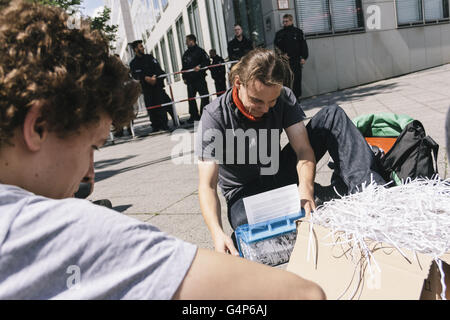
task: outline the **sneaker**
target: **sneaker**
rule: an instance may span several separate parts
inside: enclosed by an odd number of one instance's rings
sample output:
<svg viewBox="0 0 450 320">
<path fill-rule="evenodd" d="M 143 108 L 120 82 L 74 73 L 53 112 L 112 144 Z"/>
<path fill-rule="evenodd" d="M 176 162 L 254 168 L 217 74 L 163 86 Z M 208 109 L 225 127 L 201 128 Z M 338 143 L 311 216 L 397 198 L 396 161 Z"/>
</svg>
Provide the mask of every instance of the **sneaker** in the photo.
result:
<svg viewBox="0 0 450 320">
<path fill-rule="evenodd" d="M 195 122 L 196 121 L 200 121 L 200 116 L 196 116 L 196 117 L 191 116 L 187 121 L 187 123 L 191 124 Z"/>
<path fill-rule="evenodd" d="M 93 204 L 105 207 L 111 209 L 113 208 L 112 205 L 111 201 L 107 199 L 103 199 L 103 200 L 94 201 Z"/>
</svg>

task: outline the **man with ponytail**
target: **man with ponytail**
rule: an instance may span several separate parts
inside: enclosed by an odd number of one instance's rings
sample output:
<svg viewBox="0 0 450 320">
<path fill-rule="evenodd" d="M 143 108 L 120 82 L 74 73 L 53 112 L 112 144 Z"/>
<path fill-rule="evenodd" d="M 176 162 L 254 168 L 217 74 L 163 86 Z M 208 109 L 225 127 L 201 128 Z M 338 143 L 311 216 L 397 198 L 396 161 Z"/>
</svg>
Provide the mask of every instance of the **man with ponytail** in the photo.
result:
<svg viewBox="0 0 450 320">
<path fill-rule="evenodd" d="M 216 251 L 238 255 L 235 240 L 223 232 L 221 221 L 221 208 L 217 190 L 218 183 L 227 202 L 228 218 L 233 231 L 239 226 L 248 223 L 243 198 L 296 183 L 298 187 L 302 206 L 308 214 L 316 208 L 316 200 L 323 201 L 330 197 L 330 188 L 325 189 L 315 184 L 316 164 L 328 150 L 336 165 L 336 185 L 341 193 L 352 193 L 357 191 L 364 182 L 374 181 L 380 184 L 386 183 L 379 174 L 372 151 L 358 130 L 340 107 L 336 105 L 323 107 L 311 120 L 306 127 L 304 123 L 305 115 L 293 92 L 288 88 L 292 82 L 292 74 L 286 58 L 272 51 L 264 49 L 255 49 L 242 58 L 230 71 L 230 82 L 233 87 L 206 107 L 200 121 L 196 146 L 196 155 L 199 160 L 199 192 L 200 204 L 203 216 L 212 236 Z M 290 142 L 281 151 L 280 134 L 284 130 Z M 315 193 L 323 199 L 315 197 Z"/>
</svg>

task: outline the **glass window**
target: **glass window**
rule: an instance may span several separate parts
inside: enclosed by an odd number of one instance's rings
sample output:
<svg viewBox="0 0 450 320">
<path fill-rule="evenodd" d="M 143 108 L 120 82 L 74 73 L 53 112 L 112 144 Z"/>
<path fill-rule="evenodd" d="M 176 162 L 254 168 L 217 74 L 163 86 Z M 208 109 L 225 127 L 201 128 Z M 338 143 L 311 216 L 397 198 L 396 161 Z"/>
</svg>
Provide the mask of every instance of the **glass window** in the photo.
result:
<svg viewBox="0 0 450 320">
<path fill-rule="evenodd" d="M 296 0 L 298 16 L 299 28 L 303 30 L 307 34 L 326 33 L 331 31 L 331 16 L 329 10 L 329 0 L 314 0 L 310 1 L 300 0 Z"/>
<path fill-rule="evenodd" d="M 158 22 L 161 17 L 161 12 L 159 2 L 159 0 L 153 0 L 153 9 L 156 20 L 156 22 L 157 20 Z"/>
<path fill-rule="evenodd" d="M 208 18 L 209 26 L 209 31 L 211 38 L 211 49 L 216 49 L 218 55 L 225 57 L 228 55 L 227 46 L 227 38 L 226 33 L 220 31 L 226 28 L 223 20 L 222 1 L 220 0 L 213 0 L 211 1 L 205 1 L 207 9 Z"/>
<path fill-rule="evenodd" d="M 166 47 L 166 43 L 164 37 L 160 39 L 160 45 L 162 56 L 162 61 L 159 61 L 161 65 L 161 63 L 162 63 L 164 71 L 167 73 L 171 72 L 170 66 L 169 63 L 167 51 Z"/>
<path fill-rule="evenodd" d="M 154 57 L 159 61 L 157 62 L 161 63 L 161 58 L 160 51 L 158 45 L 156 45 L 154 49 L 155 54 Z"/>
<path fill-rule="evenodd" d="M 172 28 L 170 28 L 167 34 L 168 43 L 169 47 L 169 51 L 172 65 L 172 72 L 175 72 L 179 71 L 179 67 L 177 57 L 175 46 L 174 37 Z M 174 75 L 174 81 L 179 81 L 181 78 L 179 74 Z"/>
<path fill-rule="evenodd" d="M 211 45 L 211 49 L 215 49 L 219 54 L 221 51 L 220 44 L 217 37 L 219 33 L 217 27 L 216 19 L 214 9 L 214 2 L 206 1 L 205 0 L 207 11 L 209 30 Z"/>
<path fill-rule="evenodd" d="M 397 22 L 399 26 L 412 25 L 428 23 L 438 22 L 449 19 L 449 13 L 448 0 L 396 0 L 397 16 Z"/>
<path fill-rule="evenodd" d="M 168 0 L 161 0 L 162 9 L 165 10 L 167 7 L 169 3 Z"/>
<path fill-rule="evenodd" d="M 314 35 L 332 33 L 330 34 L 343 32 L 363 30 L 364 28 L 361 0 L 297 0 L 295 1 L 299 26 L 307 35 Z"/>
<path fill-rule="evenodd" d="M 197 0 L 194 0 L 190 6 L 188 8 L 188 13 L 191 32 L 193 34 L 197 37 L 197 44 L 201 47 L 203 47 L 203 41 L 202 30 L 200 20 L 199 10 Z"/>
<path fill-rule="evenodd" d="M 184 52 L 187 50 L 185 40 L 186 37 L 184 23 L 183 18 L 181 15 L 180 18 L 176 21 L 176 25 L 177 35 L 180 53 L 181 56 L 183 56 Z"/>
<path fill-rule="evenodd" d="M 420 23 L 423 21 L 422 10 L 421 0 L 397 0 L 396 4 L 397 8 L 397 19 L 399 25 L 413 23 Z"/>
<path fill-rule="evenodd" d="M 234 0 L 233 2 L 235 11 L 236 23 L 242 26 L 245 36 L 253 41 L 254 46 L 264 46 L 265 41 L 264 30 L 264 25 L 262 11 L 262 6 L 261 1 L 257 0 Z"/>
<path fill-rule="evenodd" d="M 331 8 L 333 27 L 334 31 L 343 31 L 358 28 L 358 24 L 357 5 L 356 0 L 350 0 L 346 1 L 331 1 Z"/>
<path fill-rule="evenodd" d="M 426 22 L 430 22 L 437 21 L 450 18 L 449 17 L 449 13 L 448 0 L 426 0 L 428 1 L 423 1 L 424 5 L 424 9 L 425 19 Z"/>
</svg>

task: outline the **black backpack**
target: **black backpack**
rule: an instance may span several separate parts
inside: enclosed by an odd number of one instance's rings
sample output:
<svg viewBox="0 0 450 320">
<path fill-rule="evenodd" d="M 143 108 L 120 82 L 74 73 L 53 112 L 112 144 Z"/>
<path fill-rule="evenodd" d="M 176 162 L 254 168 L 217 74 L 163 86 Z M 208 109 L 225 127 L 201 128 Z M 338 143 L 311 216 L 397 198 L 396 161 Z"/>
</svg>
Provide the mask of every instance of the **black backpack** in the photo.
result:
<svg viewBox="0 0 450 320">
<path fill-rule="evenodd" d="M 425 129 L 420 121 L 414 120 L 406 126 L 391 149 L 379 160 L 380 165 L 383 170 L 384 180 L 389 181 L 393 180 L 398 186 L 408 178 L 414 179 L 419 177 L 424 178 L 433 178 L 438 172 L 437 158 L 438 158 L 439 145 L 429 136 L 425 135 Z"/>
</svg>

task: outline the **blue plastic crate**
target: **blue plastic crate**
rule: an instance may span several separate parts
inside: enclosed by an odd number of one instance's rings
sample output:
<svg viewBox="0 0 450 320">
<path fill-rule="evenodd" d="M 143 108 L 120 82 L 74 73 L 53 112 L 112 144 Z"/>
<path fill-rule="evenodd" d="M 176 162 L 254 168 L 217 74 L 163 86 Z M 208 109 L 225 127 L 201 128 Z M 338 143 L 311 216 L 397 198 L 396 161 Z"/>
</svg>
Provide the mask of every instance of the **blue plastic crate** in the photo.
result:
<svg viewBox="0 0 450 320">
<path fill-rule="evenodd" d="M 241 257 L 254 261 L 274 266 L 284 263 L 288 261 L 293 248 L 295 244 L 296 234 L 296 226 L 295 221 L 305 216 L 304 209 L 299 213 L 271 220 L 253 225 L 243 225 L 238 227 L 235 231 L 236 238 L 239 252 Z"/>
</svg>

